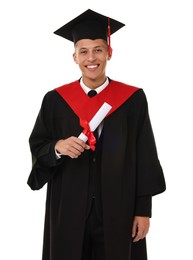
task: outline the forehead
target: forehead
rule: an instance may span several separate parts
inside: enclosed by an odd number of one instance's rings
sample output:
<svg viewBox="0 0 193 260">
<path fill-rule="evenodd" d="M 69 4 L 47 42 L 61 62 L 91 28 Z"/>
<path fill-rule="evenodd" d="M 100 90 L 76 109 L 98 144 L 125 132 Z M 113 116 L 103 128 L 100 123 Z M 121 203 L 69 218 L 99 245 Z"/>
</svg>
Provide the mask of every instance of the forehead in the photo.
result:
<svg viewBox="0 0 193 260">
<path fill-rule="evenodd" d="M 93 40 L 89 39 L 82 39 L 78 41 L 75 46 L 77 48 L 90 48 L 101 47 L 105 47 L 107 46 L 107 42 L 105 40 L 101 39 L 97 39 Z"/>
</svg>

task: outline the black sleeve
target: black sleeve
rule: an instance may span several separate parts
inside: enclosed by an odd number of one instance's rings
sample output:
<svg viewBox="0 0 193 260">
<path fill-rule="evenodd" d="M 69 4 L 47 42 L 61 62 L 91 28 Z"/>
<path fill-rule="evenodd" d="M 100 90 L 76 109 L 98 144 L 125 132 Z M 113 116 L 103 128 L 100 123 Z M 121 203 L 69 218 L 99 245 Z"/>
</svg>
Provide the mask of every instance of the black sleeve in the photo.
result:
<svg viewBox="0 0 193 260">
<path fill-rule="evenodd" d="M 152 196 L 142 196 L 138 197 L 136 201 L 135 216 L 144 216 L 151 217 L 152 215 Z"/>
<path fill-rule="evenodd" d="M 156 145 L 148 111 L 148 106 L 146 98 L 144 92 L 142 92 L 141 113 L 139 122 L 139 128 L 137 142 L 137 179 L 138 177 L 137 186 L 137 197 L 149 195 L 153 196 L 162 192 L 166 190 L 165 179 L 163 173 L 162 167 L 159 160 L 157 152 Z"/>
<path fill-rule="evenodd" d="M 56 171 L 56 167 L 62 163 L 63 159 L 57 160 L 54 148 L 57 141 L 53 139 L 51 132 L 51 124 L 52 126 L 51 117 L 52 119 L 51 112 L 49 109 L 48 95 L 45 95 L 38 115 L 33 129 L 29 139 L 29 143 L 32 156 L 32 169 L 30 175 L 28 179 L 28 184 L 33 190 L 40 189 L 45 183 L 49 181 Z"/>
</svg>

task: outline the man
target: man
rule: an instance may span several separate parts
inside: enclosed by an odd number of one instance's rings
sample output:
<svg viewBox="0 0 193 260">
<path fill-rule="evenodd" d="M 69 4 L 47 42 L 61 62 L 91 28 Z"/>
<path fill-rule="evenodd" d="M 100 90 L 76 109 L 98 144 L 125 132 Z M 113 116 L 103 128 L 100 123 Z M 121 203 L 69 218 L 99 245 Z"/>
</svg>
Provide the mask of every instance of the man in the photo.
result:
<svg viewBox="0 0 193 260">
<path fill-rule="evenodd" d="M 75 62 L 79 67 L 82 75 L 81 79 L 50 91 L 44 97 L 41 108 L 29 140 L 33 162 L 33 166 L 28 181 L 29 186 L 34 190 L 41 189 L 47 182 L 47 196 L 44 235 L 43 254 L 43 260 L 143 260 L 147 259 L 145 238 L 149 228 L 149 220 L 151 216 L 151 197 L 165 191 L 165 182 L 161 166 L 159 162 L 148 112 L 147 102 L 143 90 L 114 80 L 107 77 L 105 72 L 107 63 L 112 57 L 112 50 L 110 44 L 110 35 L 125 25 L 89 9 L 59 29 L 54 33 L 74 42 L 75 48 L 73 56 Z M 97 128 L 94 134 L 89 129 L 88 124 L 104 102 L 110 104 L 112 108 L 101 124 Z M 83 130 L 88 138 L 87 144 L 77 137 Z"/>
</svg>

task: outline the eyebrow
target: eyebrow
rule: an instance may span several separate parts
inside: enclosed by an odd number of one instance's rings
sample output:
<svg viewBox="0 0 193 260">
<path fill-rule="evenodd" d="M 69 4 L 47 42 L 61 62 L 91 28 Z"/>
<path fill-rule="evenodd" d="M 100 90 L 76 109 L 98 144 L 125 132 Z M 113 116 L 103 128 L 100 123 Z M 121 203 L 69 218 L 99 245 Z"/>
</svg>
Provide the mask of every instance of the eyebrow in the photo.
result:
<svg viewBox="0 0 193 260">
<path fill-rule="evenodd" d="M 105 46 L 98 45 L 100 46 L 94 46 L 93 49 L 100 48 L 105 48 Z M 81 47 L 80 50 L 85 49 L 90 49 L 86 47 Z"/>
</svg>

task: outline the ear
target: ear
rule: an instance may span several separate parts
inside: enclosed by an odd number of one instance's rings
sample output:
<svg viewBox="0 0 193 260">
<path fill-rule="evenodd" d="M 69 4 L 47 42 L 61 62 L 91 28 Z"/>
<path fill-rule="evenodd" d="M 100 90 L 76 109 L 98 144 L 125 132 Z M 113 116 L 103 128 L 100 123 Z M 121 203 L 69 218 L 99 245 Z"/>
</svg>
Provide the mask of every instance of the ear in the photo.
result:
<svg viewBox="0 0 193 260">
<path fill-rule="evenodd" d="M 76 53 L 75 51 L 73 54 L 73 58 L 75 63 L 78 64 Z"/>
<path fill-rule="evenodd" d="M 108 58 L 106 59 L 110 60 L 112 56 L 113 49 L 110 47 L 109 46 L 108 53 Z"/>
</svg>

